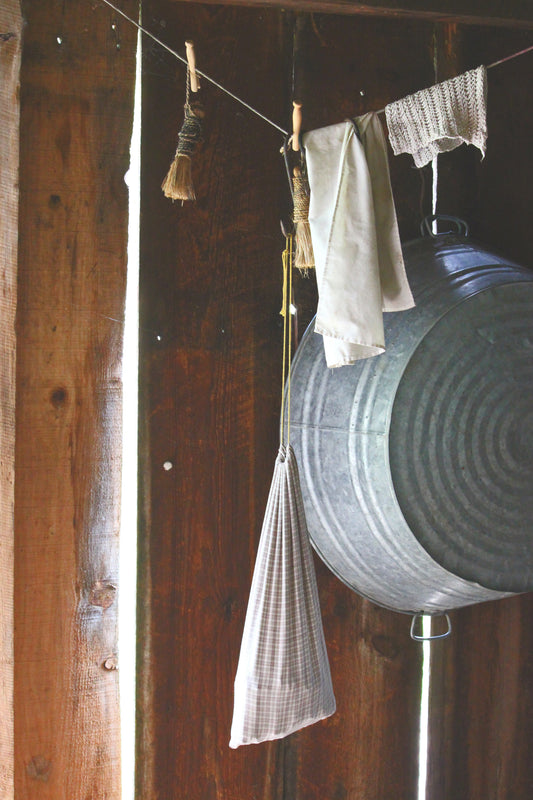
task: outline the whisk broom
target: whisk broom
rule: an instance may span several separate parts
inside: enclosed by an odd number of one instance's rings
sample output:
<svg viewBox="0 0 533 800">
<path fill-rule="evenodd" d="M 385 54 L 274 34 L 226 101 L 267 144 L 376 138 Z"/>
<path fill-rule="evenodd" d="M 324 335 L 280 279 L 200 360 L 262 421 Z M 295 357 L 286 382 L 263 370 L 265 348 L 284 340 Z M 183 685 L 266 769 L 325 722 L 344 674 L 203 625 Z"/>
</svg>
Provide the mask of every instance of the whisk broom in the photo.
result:
<svg viewBox="0 0 533 800">
<path fill-rule="evenodd" d="M 182 127 L 178 135 L 178 143 L 175 156 L 161 187 L 166 197 L 175 200 L 195 200 L 196 196 L 192 178 L 191 159 L 197 144 L 202 138 L 203 121 L 205 113 L 201 102 L 197 96 L 200 88 L 198 77 L 196 72 L 194 46 L 193 41 L 187 40 L 185 44 L 187 57 L 186 100 L 184 108 L 184 119 Z M 191 100 L 191 92 L 195 97 Z"/>
<path fill-rule="evenodd" d="M 296 246 L 295 265 L 303 274 L 307 274 L 308 268 L 315 268 L 313 249 L 309 219 L 310 190 L 305 171 L 302 167 L 296 165 L 293 169 L 293 198 L 294 206 L 293 219 L 295 227 L 295 242 Z M 293 102 L 293 124 L 292 149 L 297 152 L 301 150 L 299 141 L 302 119 L 301 104 Z M 305 163 L 302 157 L 302 164 Z"/>
</svg>

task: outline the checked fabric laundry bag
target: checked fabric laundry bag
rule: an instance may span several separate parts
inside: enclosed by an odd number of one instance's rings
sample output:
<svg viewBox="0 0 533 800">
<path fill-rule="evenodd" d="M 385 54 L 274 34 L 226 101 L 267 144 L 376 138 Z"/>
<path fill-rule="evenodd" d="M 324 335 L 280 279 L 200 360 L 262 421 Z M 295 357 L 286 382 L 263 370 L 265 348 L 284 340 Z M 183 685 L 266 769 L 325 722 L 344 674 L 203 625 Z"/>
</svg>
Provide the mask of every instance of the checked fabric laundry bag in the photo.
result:
<svg viewBox="0 0 533 800">
<path fill-rule="evenodd" d="M 281 444 L 277 457 L 263 524 L 251 588 L 235 682 L 233 718 L 230 747 L 277 739 L 331 715 L 335 710 L 335 701 L 324 638 L 314 566 L 303 506 L 296 460 L 292 448 Z"/>
</svg>

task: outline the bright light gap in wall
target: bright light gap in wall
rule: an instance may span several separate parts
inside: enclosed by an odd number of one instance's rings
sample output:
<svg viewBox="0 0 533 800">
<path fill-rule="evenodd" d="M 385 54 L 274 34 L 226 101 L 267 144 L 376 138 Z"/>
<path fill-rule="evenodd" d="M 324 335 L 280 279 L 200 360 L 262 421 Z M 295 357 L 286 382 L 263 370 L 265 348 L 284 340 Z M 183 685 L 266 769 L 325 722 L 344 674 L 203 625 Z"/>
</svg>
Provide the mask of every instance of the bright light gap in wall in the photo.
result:
<svg viewBox="0 0 533 800">
<path fill-rule="evenodd" d="M 130 166 L 125 178 L 129 193 L 128 254 L 123 359 L 123 393 L 122 488 L 119 583 L 119 673 L 121 732 L 122 800 L 134 800 L 135 762 L 136 639 L 137 551 L 137 464 L 138 396 L 139 266 L 140 175 L 141 94 L 141 41 L 139 33 L 137 44 L 133 129 L 130 149 Z"/>
<path fill-rule="evenodd" d="M 430 696 L 431 662 L 431 641 L 423 641 L 422 646 L 422 667 L 419 736 L 418 800 L 426 800 L 427 794 L 427 785 L 429 750 L 429 718 Z M 432 214 L 436 215 L 437 211 L 438 167 L 438 155 L 432 160 Z M 424 616 L 422 622 L 422 635 L 428 638 L 431 634 L 431 616 Z M 435 219 L 432 226 L 432 233 L 437 234 L 437 222 Z"/>
<path fill-rule="evenodd" d="M 431 657 L 431 645 L 430 641 L 422 641 L 422 671 L 421 690 L 419 736 L 418 792 L 418 800 L 426 800 L 427 792 L 428 758 L 429 752 L 429 713 L 430 691 Z M 427 637 L 431 635 L 431 616 L 424 616 L 422 619 L 422 636 Z"/>
</svg>

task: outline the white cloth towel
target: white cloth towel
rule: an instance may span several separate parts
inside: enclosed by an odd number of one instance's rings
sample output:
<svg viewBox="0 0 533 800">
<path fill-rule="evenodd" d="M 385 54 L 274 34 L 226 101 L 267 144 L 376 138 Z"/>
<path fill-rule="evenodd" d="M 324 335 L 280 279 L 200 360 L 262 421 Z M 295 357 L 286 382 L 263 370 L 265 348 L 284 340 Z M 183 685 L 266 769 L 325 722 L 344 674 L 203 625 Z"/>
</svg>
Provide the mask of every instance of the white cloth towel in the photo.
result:
<svg viewBox="0 0 533 800">
<path fill-rule="evenodd" d="M 385 141 L 380 121 L 375 113 L 368 113 L 354 120 L 312 131 L 303 136 L 311 192 L 309 216 L 315 259 L 319 298 L 314 331 L 323 335 L 327 367 L 338 367 L 383 352 L 385 348 L 382 311 L 397 311 L 411 308 L 414 304 L 405 272 L 390 181 Z"/>
<path fill-rule="evenodd" d="M 425 89 L 386 106 L 385 111 L 390 141 L 394 154 L 407 153 L 412 154 L 416 167 L 421 167 L 428 163 L 439 153 L 450 151 L 464 143 L 472 144 L 478 147 L 484 157 L 487 137 L 486 108 L 487 87 L 486 68 L 481 66 L 456 77 Z"/>
</svg>

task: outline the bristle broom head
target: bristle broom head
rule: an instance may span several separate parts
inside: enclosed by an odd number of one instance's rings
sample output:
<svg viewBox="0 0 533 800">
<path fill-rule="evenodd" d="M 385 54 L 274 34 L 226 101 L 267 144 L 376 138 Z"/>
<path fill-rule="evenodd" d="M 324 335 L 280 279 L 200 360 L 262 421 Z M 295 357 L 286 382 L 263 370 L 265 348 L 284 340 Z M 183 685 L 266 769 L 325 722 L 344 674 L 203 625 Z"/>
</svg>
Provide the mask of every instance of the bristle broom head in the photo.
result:
<svg viewBox="0 0 533 800">
<path fill-rule="evenodd" d="M 311 231 L 308 218 L 310 193 L 308 183 L 299 167 L 294 167 L 293 174 L 294 206 L 295 239 L 296 243 L 295 262 L 295 266 L 306 276 L 309 268 L 315 268 Z"/>
<path fill-rule="evenodd" d="M 295 239 L 296 245 L 295 260 L 294 265 L 306 276 L 308 269 L 315 267 L 314 256 L 310 226 L 308 221 L 301 221 L 296 223 L 295 230 Z"/>
<path fill-rule="evenodd" d="M 195 200 L 196 196 L 192 180 L 191 165 L 191 158 L 187 155 L 177 153 L 161 186 L 165 196 L 173 200 Z"/>
</svg>

